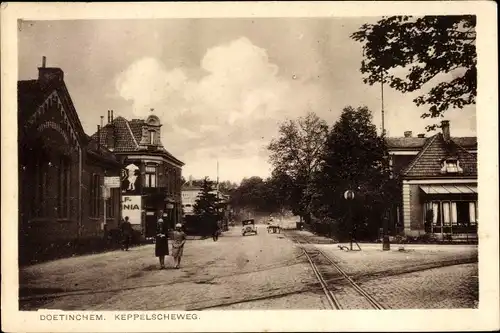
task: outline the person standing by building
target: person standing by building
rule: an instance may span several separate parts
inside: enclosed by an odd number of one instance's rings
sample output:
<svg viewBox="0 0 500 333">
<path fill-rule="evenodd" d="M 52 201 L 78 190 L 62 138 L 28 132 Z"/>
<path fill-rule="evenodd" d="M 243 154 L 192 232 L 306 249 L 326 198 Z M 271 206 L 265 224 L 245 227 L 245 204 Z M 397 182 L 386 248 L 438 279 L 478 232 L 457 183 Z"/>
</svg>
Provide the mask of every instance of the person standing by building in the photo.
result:
<svg viewBox="0 0 500 333">
<path fill-rule="evenodd" d="M 181 260 L 183 253 L 184 245 L 186 241 L 186 235 L 182 230 L 182 225 L 178 222 L 175 227 L 175 232 L 174 230 L 173 234 L 172 255 L 174 259 L 175 267 L 177 269 L 179 269 Z"/>
<path fill-rule="evenodd" d="M 130 219 L 127 215 L 121 225 L 121 229 L 123 241 L 123 250 L 128 251 L 131 241 L 132 235 L 133 229 L 132 231 L 132 226 L 129 220 Z"/>
<path fill-rule="evenodd" d="M 155 240 L 155 256 L 159 258 L 160 265 L 160 269 L 165 269 L 165 256 L 169 254 L 168 247 L 167 227 L 163 220 L 164 219 L 159 218 L 157 222 L 157 230 Z"/>
</svg>

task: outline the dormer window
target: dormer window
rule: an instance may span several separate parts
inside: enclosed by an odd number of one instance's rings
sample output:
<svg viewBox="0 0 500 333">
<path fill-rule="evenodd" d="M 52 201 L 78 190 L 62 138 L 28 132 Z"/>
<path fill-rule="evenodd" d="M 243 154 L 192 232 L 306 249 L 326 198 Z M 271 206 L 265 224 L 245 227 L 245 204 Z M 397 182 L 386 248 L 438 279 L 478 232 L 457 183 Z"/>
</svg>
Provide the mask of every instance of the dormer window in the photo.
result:
<svg viewBox="0 0 500 333">
<path fill-rule="evenodd" d="M 442 166 L 441 173 L 452 173 L 450 174 L 457 173 L 462 173 L 463 171 L 464 170 L 460 167 L 459 160 L 454 158 L 450 158 L 452 159 L 447 159 L 442 162 Z"/>
</svg>

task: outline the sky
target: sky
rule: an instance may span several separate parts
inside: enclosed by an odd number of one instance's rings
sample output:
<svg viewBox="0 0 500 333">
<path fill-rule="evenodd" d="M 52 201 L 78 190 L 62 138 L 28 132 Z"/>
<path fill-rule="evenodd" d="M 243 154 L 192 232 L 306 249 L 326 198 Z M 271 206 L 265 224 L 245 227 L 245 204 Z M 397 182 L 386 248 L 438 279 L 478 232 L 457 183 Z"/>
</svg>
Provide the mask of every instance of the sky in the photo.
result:
<svg viewBox="0 0 500 333">
<path fill-rule="evenodd" d="M 128 119 L 145 118 L 153 111 L 162 121 L 162 142 L 168 151 L 185 163 L 182 173 L 185 178 L 216 177 L 218 160 L 220 179 L 238 182 L 243 178 L 253 176 L 268 177 L 271 169 L 266 147 L 277 134 L 279 124 L 287 119 L 295 119 L 311 111 L 333 125 L 345 106 L 366 106 L 373 111 L 373 120 L 379 129 L 381 125 L 381 87 L 364 84 L 359 70 L 362 58 L 362 45 L 349 37 L 363 24 L 376 22 L 376 18 L 266 18 L 246 19 L 226 18 L 204 19 L 101 20 L 25 21 L 18 33 L 19 67 L 19 80 L 35 79 L 43 56 L 47 57 L 47 67 L 60 67 L 65 72 L 65 81 L 85 131 L 89 135 L 95 132 L 101 116 L 107 119 L 107 110 L 114 109 L 114 116 L 122 116 Z M 412 131 L 414 135 L 425 132 L 426 125 L 438 122 L 443 119 L 421 119 L 426 107 L 416 107 L 412 100 L 422 92 L 404 94 L 387 87 L 384 92 L 385 125 L 388 136 L 403 136 L 404 131 Z M 458 110 L 447 110 L 444 119 L 450 120 L 451 136 L 476 136 L 476 110 L 473 106 Z"/>
</svg>

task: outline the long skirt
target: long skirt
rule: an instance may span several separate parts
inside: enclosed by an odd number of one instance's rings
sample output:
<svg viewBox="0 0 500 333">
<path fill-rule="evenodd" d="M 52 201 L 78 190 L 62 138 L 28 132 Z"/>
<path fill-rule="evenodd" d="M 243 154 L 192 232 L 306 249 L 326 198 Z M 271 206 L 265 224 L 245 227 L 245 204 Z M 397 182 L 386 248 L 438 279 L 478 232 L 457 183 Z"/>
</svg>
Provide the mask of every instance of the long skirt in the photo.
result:
<svg viewBox="0 0 500 333">
<path fill-rule="evenodd" d="M 160 256 L 165 256 L 169 254 L 168 247 L 168 242 L 167 237 L 158 237 L 157 235 L 155 242 L 155 256 L 159 257 Z"/>
</svg>

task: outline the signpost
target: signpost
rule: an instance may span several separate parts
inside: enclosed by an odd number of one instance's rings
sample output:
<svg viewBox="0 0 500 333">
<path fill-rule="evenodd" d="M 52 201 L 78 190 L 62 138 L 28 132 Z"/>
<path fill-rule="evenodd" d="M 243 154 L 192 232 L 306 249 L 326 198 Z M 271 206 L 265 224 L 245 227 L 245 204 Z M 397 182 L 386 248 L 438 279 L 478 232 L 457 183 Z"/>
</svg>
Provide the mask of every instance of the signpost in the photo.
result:
<svg viewBox="0 0 500 333">
<path fill-rule="evenodd" d="M 355 196 L 355 195 L 354 191 L 350 190 L 346 190 L 344 193 L 344 198 L 347 200 L 348 204 L 348 210 L 350 226 L 350 248 L 351 252 L 353 249 L 352 244 L 353 246 L 353 228 L 352 209 L 352 201 L 354 200 Z M 356 241 L 356 244 L 361 251 L 361 249 L 358 243 Z"/>
<path fill-rule="evenodd" d="M 104 209 L 103 214 L 103 222 L 101 225 L 101 229 L 104 230 L 104 228 L 107 222 L 107 199 L 111 198 L 110 197 L 110 188 L 105 185 L 102 185 L 102 189 L 103 205 Z"/>
</svg>

